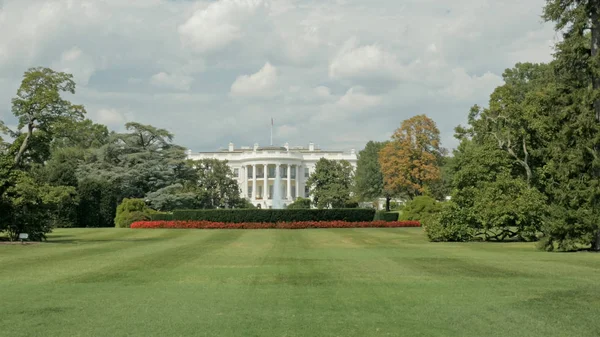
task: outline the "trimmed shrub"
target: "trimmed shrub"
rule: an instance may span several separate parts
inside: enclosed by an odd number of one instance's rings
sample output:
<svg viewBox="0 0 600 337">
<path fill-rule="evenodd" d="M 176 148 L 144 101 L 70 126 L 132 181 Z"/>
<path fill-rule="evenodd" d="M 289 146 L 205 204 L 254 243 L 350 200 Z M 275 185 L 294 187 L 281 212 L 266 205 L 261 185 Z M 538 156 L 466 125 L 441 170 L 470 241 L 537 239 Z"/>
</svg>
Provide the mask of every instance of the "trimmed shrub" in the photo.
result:
<svg viewBox="0 0 600 337">
<path fill-rule="evenodd" d="M 406 204 L 399 219 L 402 220 L 415 220 L 423 222 L 426 222 L 435 215 L 440 213 L 442 209 L 442 204 L 434 199 L 428 196 L 418 196 Z"/>
<path fill-rule="evenodd" d="M 435 242 L 463 242 L 475 240 L 476 233 L 475 229 L 471 226 L 468 218 L 463 210 L 459 208 L 456 204 L 450 203 L 442 208 L 441 212 L 428 218 L 426 222 L 422 222 L 429 240 Z"/>
<path fill-rule="evenodd" d="M 207 209 L 205 210 L 177 210 L 169 217 L 162 215 L 158 216 L 152 215 L 151 220 L 176 220 L 183 221 L 188 220 L 220 222 L 231 223 L 242 223 L 246 222 L 259 223 L 293 222 L 304 221 L 344 221 L 351 222 L 372 221 L 375 214 L 375 209 L 264 209 Z"/>
<path fill-rule="evenodd" d="M 114 220 L 115 224 L 115 227 L 124 228 L 129 228 L 131 223 L 138 221 L 150 220 L 152 215 L 157 212 L 146 206 L 144 200 L 140 199 L 133 199 L 125 198 L 122 202 L 117 208 L 116 216 Z"/>
<path fill-rule="evenodd" d="M 204 221 L 140 221 L 131 224 L 131 228 L 161 228 L 184 229 L 295 229 L 318 228 L 386 228 L 409 227 L 420 227 L 419 221 L 375 221 L 359 222 L 337 221 L 314 221 L 292 222 L 264 223 L 231 223 Z"/>
<path fill-rule="evenodd" d="M 399 217 L 399 214 L 395 212 L 391 212 L 379 211 L 375 214 L 374 221 L 398 221 Z"/>
<path fill-rule="evenodd" d="M 311 207 L 311 200 L 307 198 L 304 198 L 298 197 L 295 201 L 287 206 L 287 209 L 310 209 Z"/>
</svg>

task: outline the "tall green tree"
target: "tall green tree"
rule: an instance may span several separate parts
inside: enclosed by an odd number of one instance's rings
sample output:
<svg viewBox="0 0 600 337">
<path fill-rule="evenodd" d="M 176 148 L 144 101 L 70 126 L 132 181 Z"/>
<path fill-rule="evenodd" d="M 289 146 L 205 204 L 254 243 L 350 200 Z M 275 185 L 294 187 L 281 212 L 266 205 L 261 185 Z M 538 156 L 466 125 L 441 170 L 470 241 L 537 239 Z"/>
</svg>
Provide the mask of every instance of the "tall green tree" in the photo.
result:
<svg viewBox="0 0 600 337">
<path fill-rule="evenodd" d="M 593 250 L 600 251 L 600 54 L 600 2 L 588 0 L 547 0 L 543 15 L 545 20 L 555 22 L 557 31 L 563 32 L 563 40 L 556 45 L 555 62 L 556 84 L 561 103 L 561 109 L 553 116 L 554 124 L 560 126 L 550 144 L 546 169 L 549 181 L 547 189 L 551 205 L 551 216 L 544 230 L 544 247 L 549 250 L 557 248 L 563 250 L 572 250 L 582 246 L 590 245 Z"/>
<path fill-rule="evenodd" d="M 75 83 L 71 74 L 56 72 L 51 69 L 38 67 L 29 69 L 25 74 L 16 96 L 12 101 L 12 112 L 18 119 L 18 130 L 26 129 L 23 138 L 14 158 L 15 165 L 20 165 L 26 152 L 30 146 L 30 142 L 36 130 L 52 135 L 58 125 L 65 121 L 82 120 L 85 110 L 82 105 L 75 105 L 62 97 L 60 93 L 75 93 Z M 20 136 L 22 131 L 16 131 L 15 135 Z"/>
<path fill-rule="evenodd" d="M 234 178 L 231 168 L 227 165 L 227 161 L 215 159 L 204 159 L 191 162 L 194 170 L 195 176 L 192 181 L 195 182 L 194 191 L 196 194 L 200 208 L 205 208 L 209 209 L 216 208 L 241 208 L 246 207 L 246 201 L 241 196 L 241 190 L 237 182 Z"/>
<path fill-rule="evenodd" d="M 75 187 L 69 186 L 48 184 L 32 171 L 32 164 L 42 164 L 50 157 L 50 150 L 56 128 L 63 123 L 80 121 L 85 113 L 83 106 L 73 104 L 62 97 L 63 93 L 75 94 L 75 85 L 70 74 L 54 71 L 48 68 L 32 68 L 25 72 L 22 82 L 12 103 L 12 112 L 18 119 L 18 130 L 14 131 L 7 128 L 4 124 L 0 123 L 0 130 L 15 140 L 11 143 L 3 142 L 0 156 L 0 231 L 6 231 L 13 240 L 20 233 L 29 233 L 32 240 L 42 240 L 49 231 L 61 221 L 77 202 Z"/>
<path fill-rule="evenodd" d="M 310 189 L 314 205 L 319 208 L 343 208 L 351 197 L 351 193 L 353 188 L 354 172 L 353 168 L 349 162 L 344 160 L 340 161 L 328 160 L 322 157 L 316 164 L 314 172 L 310 176 L 306 184 Z"/>
<path fill-rule="evenodd" d="M 393 193 L 385 188 L 384 180 L 379 161 L 379 154 L 384 147 L 386 146 L 387 142 L 380 142 L 370 141 L 366 144 L 365 148 L 358 153 L 358 157 L 355 178 L 355 188 L 356 194 L 360 200 L 371 200 L 382 197 L 386 197 L 386 210 L 390 211 L 390 201 L 393 195 Z"/>
</svg>

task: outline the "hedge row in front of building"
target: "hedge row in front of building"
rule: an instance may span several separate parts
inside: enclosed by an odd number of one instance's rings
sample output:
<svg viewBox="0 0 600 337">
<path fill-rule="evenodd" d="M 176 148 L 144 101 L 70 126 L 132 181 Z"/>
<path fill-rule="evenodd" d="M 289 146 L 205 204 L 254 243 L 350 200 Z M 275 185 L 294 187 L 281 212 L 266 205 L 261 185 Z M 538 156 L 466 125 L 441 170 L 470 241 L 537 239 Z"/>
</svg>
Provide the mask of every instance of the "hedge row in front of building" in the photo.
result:
<svg viewBox="0 0 600 337">
<path fill-rule="evenodd" d="M 151 220 L 202 221 L 206 221 L 230 223 L 247 223 L 245 222 L 262 223 L 296 222 L 305 221 L 339 221 L 356 222 L 373 221 L 375 214 L 375 209 L 364 209 L 357 208 L 353 209 L 213 209 L 191 210 L 176 210 L 169 214 L 155 214 L 151 216 Z"/>
</svg>

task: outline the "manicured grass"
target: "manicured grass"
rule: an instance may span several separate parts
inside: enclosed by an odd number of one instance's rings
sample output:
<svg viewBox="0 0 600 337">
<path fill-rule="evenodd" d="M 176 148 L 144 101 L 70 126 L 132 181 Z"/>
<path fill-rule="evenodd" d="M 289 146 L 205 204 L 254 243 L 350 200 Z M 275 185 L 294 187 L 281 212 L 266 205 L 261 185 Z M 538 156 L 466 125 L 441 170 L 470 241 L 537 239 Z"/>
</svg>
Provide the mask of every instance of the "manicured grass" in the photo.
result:
<svg viewBox="0 0 600 337">
<path fill-rule="evenodd" d="M 0 245 L 0 335 L 5 336 L 461 336 L 545 336 L 597 337 L 600 333 L 600 253 L 547 253 L 538 251 L 529 243 L 474 243 L 462 244 L 428 243 L 419 227 L 398 229 L 240 230 L 84 229 L 56 230 L 47 243 L 32 245 Z"/>
</svg>

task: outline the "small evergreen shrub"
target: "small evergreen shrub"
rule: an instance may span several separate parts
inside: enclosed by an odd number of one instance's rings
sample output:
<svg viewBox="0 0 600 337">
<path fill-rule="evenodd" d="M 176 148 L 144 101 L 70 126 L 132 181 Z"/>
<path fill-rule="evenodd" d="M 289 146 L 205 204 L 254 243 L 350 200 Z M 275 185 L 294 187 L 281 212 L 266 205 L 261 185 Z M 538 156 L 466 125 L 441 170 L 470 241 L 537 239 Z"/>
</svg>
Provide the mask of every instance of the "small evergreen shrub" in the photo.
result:
<svg viewBox="0 0 600 337">
<path fill-rule="evenodd" d="M 307 198 L 304 198 L 298 197 L 295 201 L 287 206 L 287 209 L 310 209 L 311 207 L 311 200 Z"/>
<path fill-rule="evenodd" d="M 459 208 L 458 205 L 452 203 L 444 206 L 440 212 L 429 217 L 425 222 L 421 222 L 425 230 L 428 239 L 433 242 L 464 242 L 474 240 L 476 235 L 476 231 L 470 224 L 470 222 L 464 211 Z"/>
<path fill-rule="evenodd" d="M 142 199 L 133 199 L 125 198 L 117 208 L 116 216 L 114 220 L 115 224 L 115 227 L 122 228 L 129 228 L 132 223 L 138 221 L 144 221 L 151 220 L 151 217 L 157 213 L 157 212 L 149 208 Z"/>
<path fill-rule="evenodd" d="M 418 196 L 406 204 L 402 211 L 402 215 L 400 216 L 400 220 L 415 220 L 423 222 L 427 222 L 431 217 L 440 213 L 442 209 L 442 204 L 434 199 L 428 196 Z"/>
</svg>

